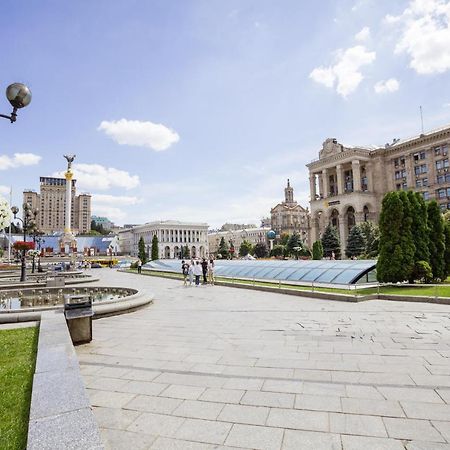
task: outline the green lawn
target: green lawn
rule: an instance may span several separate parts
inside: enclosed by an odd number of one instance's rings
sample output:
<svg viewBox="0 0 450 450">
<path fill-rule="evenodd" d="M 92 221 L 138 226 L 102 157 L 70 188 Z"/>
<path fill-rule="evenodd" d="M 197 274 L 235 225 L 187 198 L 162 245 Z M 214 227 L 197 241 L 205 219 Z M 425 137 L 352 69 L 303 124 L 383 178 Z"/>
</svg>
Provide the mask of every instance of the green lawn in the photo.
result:
<svg viewBox="0 0 450 450">
<path fill-rule="evenodd" d="M 0 450 L 22 450 L 26 448 L 30 403 L 37 348 L 38 332 L 38 327 L 25 328 L 6 330 L 0 330 Z"/>
<path fill-rule="evenodd" d="M 450 284 L 443 284 L 436 287 L 435 286 L 419 285 L 413 287 L 409 286 L 381 286 L 379 290 L 381 294 L 405 295 L 409 296 L 450 297 Z M 275 288 L 290 289 L 295 290 L 310 291 L 313 289 L 309 286 L 303 286 L 273 282 L 255 281 L 220 277 L 216 277 L 216 281 L 221 281 L 238 284 L 245 284 L 259 286 L 265 286 Z M 358 295 L 362 296 L 371 294 L 375 294 L 378 292 L 377 288 L 362 288 L 362 287 L 355 289 L 314 287 L 314 291 L 321 292 L 326 292 L 351 295 Z M 143 275 L 159 276 L 169 278 L 182 279 L 182 275 L 177 273 L 153 271 L 142 271 Z M 129 269 L 130 272 L 137 273 L 136 269 Z"/>
</svg>

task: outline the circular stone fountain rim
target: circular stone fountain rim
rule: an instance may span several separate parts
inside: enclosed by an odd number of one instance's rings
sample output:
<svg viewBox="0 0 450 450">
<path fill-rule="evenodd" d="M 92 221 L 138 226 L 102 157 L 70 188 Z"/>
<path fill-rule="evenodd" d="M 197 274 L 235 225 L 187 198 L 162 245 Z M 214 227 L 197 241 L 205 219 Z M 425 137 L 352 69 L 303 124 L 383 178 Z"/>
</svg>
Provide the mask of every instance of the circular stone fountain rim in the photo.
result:
<svg viewBox="0 0 450 450">
<path fill-rule="evenodd" d="M 122 289 L 132 291 L 134 292 L 130 295 L 117 299 L 107 300 L 93 304 L 94 308 L 95 306 L 104 305 L 127 301 L 132 300 L 141 294 L 138 289 L 119 286 L 114 286 L 108 287 L 100 286 L 96 286 L 92 288 L 105 289 L 103 288 L 114 289 Z M 45 306 L 35 307 L 16 309 L 0 310 L 0 315 L 15 314 L 19 314 L 31 312 L 35 312 L 51 310 L 55 310 L 62 309 L 65 305 L 55 305 L 51 306 Z M 56 287 L 52 287 L 48 288 L 37 289 L 39 290 L 49 290 L 58 291 L 62 289 L 76 289 L 71 287 L 60 288 Z M 27 290 L 37 290 L 34 288 L 25 288 L 20 290 L 22 291 Z M 16 291 L 20 289 L 14 289 Z"/>
</svg>

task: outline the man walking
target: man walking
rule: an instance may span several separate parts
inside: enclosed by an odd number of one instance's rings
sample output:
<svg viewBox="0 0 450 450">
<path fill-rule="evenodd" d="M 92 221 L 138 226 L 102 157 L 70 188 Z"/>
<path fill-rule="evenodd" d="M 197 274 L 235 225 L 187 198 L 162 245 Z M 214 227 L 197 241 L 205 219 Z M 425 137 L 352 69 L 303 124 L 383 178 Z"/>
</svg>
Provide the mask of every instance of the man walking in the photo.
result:
<svg viewBox="0 0 450 450">
<path fill-rule="evenodd" d="M 137 262 L 137 266 L 138 274 L 141 274 L 142 264 L 142 262 L 140 258 L 139 258 Z"/>
<path fill-rule="evenodd" d="M 202 269 L 203 279 L 203 284 L 205 285 L 207 284 L 207 280 L 208 264 L 207 260 L 204 257 L 201 264 Z"/>
<path fill-rule="evenodd" d="M 183 280 L 184 286 L 187 286 L 187 279 L 189 272 L 189 265 L 190 264 L 186 263 L 183 259 L 181 267 L 183 276 Z"/>
<path fill-rule="evenodd" d="M 199 261 L 196 261 L 194 268 L 195 284 L 197 288 L 200 284 L 200 277 L 202 273 L 202 268 Z"/>
</svg>

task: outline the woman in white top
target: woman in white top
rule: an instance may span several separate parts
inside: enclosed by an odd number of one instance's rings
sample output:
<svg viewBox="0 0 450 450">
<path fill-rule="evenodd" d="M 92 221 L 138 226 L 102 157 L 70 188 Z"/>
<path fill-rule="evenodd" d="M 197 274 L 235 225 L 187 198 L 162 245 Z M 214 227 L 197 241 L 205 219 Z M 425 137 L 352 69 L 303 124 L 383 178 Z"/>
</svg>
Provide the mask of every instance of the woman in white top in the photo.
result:
<svg viewBox="0 0 450 450">
<path fill-rule="evenodd" d="M 200 277 L 202 274 L 202 266 L 201 266 L 199 261 L 196 261 L 194 267 L 193 271 L 195 278 L 195 283 L 196 287 L 199 286 L 200 282 Z"/>
</svg>

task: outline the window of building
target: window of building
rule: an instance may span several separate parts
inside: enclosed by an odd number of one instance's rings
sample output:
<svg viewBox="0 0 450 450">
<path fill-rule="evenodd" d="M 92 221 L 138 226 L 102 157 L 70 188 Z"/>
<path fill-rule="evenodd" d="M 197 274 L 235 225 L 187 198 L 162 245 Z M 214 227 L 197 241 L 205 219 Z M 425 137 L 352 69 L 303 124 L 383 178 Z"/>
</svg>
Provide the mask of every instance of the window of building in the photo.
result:
<svg viewBox="0 0 450 450">
<path fill-rule="evenodd" d="M 442 160 L 436 161 L 436 169 L 440 170 L 441 169 L 450 167 L 449 166 L 449 160 L 447 159 Z"/>
<path fill-rule="evenodd" d="M 426 158 L 426 153 L 425 151 L 421 151 L 414 154 L 413 155 L 414 160 L 417 164 L 417 162 Z"/>
<path fill-rule="evenodd" d="M 447 204 L 443 203 L 439 205 L 440 209 L 442 212 L 446 211 L 447 207 Z"/>
<path fill-rule="evenodd" d="M 426 164 L 422 164 L 414 167 L 415 175 L 419 175 L 425 173 L 427 173 L 427 166 Z"/>
<path fill-rule="evenodd" d="M 438 198 L 442 198 L 446 197 L 446 189 L 442 188 L 436 191 L 437 195 Z"/>
<path fill-rule="evenodd" d="M 424 200 L 429 200 L 429 193 L 428 191 L 424 191 L 423 193 L 422 191 L 422 197 L 423 195 Z"/>
<path fill-rule="evenodd" d="M 406 157 L 403 156 L 399 157 L 395 159 L 394 158 L 394 163 L 395 167 L 403 166 L 405 163 L 405 158 Z"/>
</svg>

